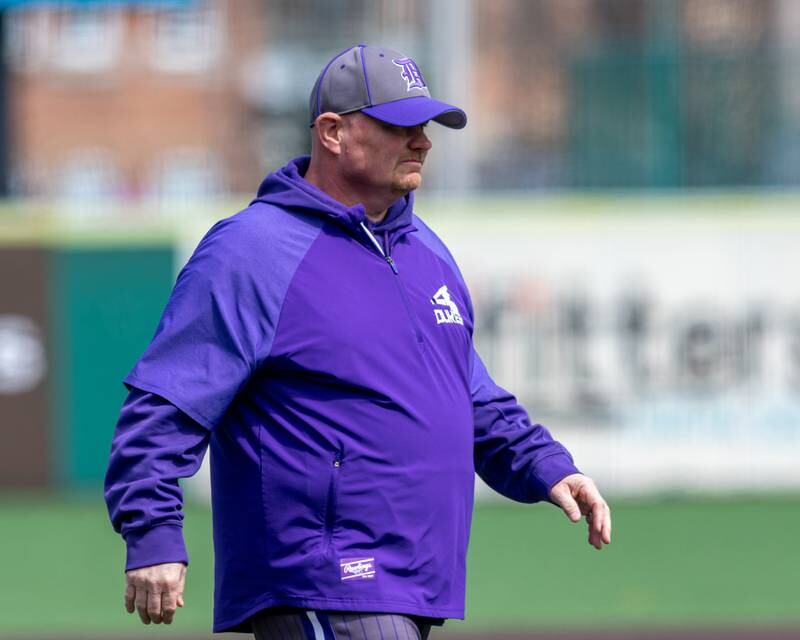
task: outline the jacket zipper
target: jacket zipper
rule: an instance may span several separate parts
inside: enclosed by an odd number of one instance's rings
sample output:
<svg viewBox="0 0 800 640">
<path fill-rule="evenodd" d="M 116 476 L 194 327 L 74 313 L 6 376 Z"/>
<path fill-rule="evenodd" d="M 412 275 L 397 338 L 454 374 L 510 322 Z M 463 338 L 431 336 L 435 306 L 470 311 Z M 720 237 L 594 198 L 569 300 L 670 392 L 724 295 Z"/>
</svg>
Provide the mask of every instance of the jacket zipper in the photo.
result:
<svg viewBox="0 0 800 640">
<path fill-rule="evenodd" d="M 336 516 L 338 489 L 340 470 L 342 463 L 342 455 L 341 451 L 337 451 L 334 456 L 329 482 L 324 521 L 323 553 L 326 555 L 331 545 Z"/>
<path fill-rule="evenodd" d="M 395 262 L 389 253 L 388 242 L 386 252 L 375 237 L 362 221 L 361 226 L 367 236 L 371 241 L 373 245 L 388 264 L 397 278 L 396 281 L 400 295 L 418 342 L 422 344 L 423 338 L 418 323 L 412 312 L 410 303 L 404 286 L 399 277 L 399 271 Z"/>
</svg>

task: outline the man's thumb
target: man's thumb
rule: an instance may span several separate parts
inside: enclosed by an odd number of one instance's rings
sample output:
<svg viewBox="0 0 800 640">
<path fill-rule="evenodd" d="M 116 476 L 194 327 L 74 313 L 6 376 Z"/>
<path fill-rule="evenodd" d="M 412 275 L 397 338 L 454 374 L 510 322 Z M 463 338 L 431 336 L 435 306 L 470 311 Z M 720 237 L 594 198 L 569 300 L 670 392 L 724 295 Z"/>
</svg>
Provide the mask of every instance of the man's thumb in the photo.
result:
<svg viewBox="0 0 800 640">
<path fill-rule="evenodd" d="M 564 487 L 560 487 L 559 490 L 553 491 L 552 498 L 563 510 L 568 519 L 573 522 L 578 522 L 581 518 L 581 514 L 579 506 L 572 496 L 568 488 Z"/>
</svg>

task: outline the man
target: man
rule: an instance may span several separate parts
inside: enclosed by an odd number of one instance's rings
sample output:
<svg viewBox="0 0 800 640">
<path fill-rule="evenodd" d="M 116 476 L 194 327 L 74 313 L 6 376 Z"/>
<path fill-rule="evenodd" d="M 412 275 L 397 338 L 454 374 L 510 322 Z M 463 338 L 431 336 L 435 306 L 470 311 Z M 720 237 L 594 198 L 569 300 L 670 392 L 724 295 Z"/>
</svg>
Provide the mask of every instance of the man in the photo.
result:
<svg viewBox="0 0 800 640">
<path fill-rule="evenodd" d="M 432 99 L 415 61 L 389 49 L 358 44 L 335 57 L 322 71 L 310 96 L 312 157 L 297 159 L 265 179 L 250 207 L 212 227 L 180 274 L 152 343 L 125 381 L 130 391 L 117 425 L 106 482 L 106 496 L 113 525 L 128 545 L 125 607 L 147 623 L 171 623 L 182 596 L 187 557 L 182 536 L 180 477 L 193 475 L 210 445 L 215 553 L 215 631 L 253 631 L 257 638 L 423 638 L 447 617 L 463 617 L 466 555 L 476 470 L 498 492 L 523 503 L 550 499 L 574 522 L 587 515 L 590 543 L 598 549 L 610 542 L 610 512 L 592 481 L 577 471 L 568 452 L 540 425 L 534 425 L 512 396 L 494 384 L 472 346 L 473 312 L 466 286 L 447 248 L 413 212 L 413 198 L 430 145 L 424 126 L 431 120 L 458 130 L 467 123 L 463 110 Z"/>
</svg>

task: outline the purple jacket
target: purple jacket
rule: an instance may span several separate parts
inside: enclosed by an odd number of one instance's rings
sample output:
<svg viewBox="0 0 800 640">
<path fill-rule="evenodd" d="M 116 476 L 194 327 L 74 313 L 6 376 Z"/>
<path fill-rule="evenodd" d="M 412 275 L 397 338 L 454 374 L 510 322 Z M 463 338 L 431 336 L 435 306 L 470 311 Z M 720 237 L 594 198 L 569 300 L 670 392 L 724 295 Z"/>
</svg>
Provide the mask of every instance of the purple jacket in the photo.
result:
<svg viewBox="0 0 800 640">
<path fill-rule="evenodd" d="M 213 226 L 180 274 L 153 341 L 124 382 L 131 391 L 117 425 L 105 487 L 112 522 L 128 544 L 127 569 L 168 561 L 187 561 L 181 530 L 181 494 L 177 479 L 194 473 L 210 443 L 215 560 L 215 631 L 246 630 L 248 617 L 264 608 L 281 605 L 328 610 L 405 613 L 437 618 L 464 617 L 466 555 L 473 501 L 474 471 L 503 495 L 523 503 L 546 499 L 550 486 L 576 470 L 568 452 L 542 426 L 533 424 L 511 394 L 494 384 L 472 346 L 473 310 L 464 280 L 443 242 L 412 212 L 412 194 L 395 202 L 382 224 L 369 225 L 362 206 L 345 207 L 302 179 L 309 160 L 301 157 L 266 178 L 249 208 Z"/>
</svg>

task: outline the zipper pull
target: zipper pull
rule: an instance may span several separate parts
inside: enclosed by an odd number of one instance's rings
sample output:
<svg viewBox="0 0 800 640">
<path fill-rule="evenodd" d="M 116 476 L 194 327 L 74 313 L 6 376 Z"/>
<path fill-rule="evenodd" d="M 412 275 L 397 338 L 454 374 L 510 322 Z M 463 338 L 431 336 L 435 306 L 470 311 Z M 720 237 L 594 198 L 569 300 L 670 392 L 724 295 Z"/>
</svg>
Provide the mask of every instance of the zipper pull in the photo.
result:
<svg viewBox="0 0 800 640">
<path fill-rule="evenodd" d="M 390 267 L 395 275 L 399 275 L 399 271 L 398 270 L 395 262 L 392 257 L 387 255 L 385 258 Z"/>
<path fill-rule="evenodd" d="M 342 456 L 341 452 L 337 452 L 335 455 L 334 462 L 334 467 L 338 469 L 341 465 L 342 461 Z"/>
</svg>

